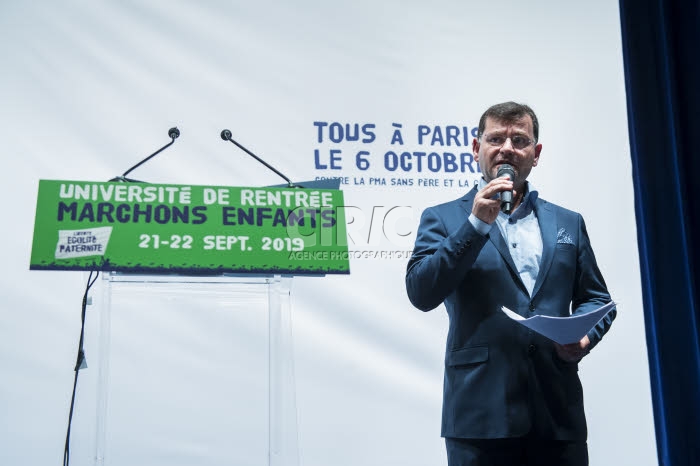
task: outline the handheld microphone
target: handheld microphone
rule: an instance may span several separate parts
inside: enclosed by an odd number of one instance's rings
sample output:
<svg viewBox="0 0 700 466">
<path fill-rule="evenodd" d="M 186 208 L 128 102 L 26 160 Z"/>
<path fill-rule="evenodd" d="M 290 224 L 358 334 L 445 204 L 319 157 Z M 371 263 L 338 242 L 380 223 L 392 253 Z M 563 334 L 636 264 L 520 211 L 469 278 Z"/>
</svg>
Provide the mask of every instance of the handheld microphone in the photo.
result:
<svg viewBox="0 0 700 466">
<path fill-rule="evenodd" d="M 511 191 L 505 191 L 500 193 L 501 203 L 501 211 L 507 214 L 510 214 L 512 210 L 513 192 Z M 499 167 L 497 174 L 497 178 L 505 177 L 512 181 L 513 181 L 515 176 L 513 167 L 508 164 L 504 164 Z"/>
<path fill-rule="evenodd" d="M 173 127 L 168 130 L 168 135 L 171 139 L 171 142 L 166 144 L 155 152 L 138 163 L 130 168 L 126 171 L 120 176 L 115 177 L 109 180 L 110 181 L 135 182 L 140 182 L 140 181 L 132 179 L 126 177 L 129 173 L 143 164 L 173 144 L 180 135 L 180 131 L 177 127 Z"/>
<path fill-rule="evenodd" d="M 282 178 L 288 183 L 288 187 L 292 188 L 301 186 L 296 185 L 287 177 L 279 171 L 240 144 L 232 138 L 232 134 L 230 130 L 226 129 L 221 131 L 221 138 L 225 141 L 229 141 L 245 152 L 252 157 Z"/>
</svg>

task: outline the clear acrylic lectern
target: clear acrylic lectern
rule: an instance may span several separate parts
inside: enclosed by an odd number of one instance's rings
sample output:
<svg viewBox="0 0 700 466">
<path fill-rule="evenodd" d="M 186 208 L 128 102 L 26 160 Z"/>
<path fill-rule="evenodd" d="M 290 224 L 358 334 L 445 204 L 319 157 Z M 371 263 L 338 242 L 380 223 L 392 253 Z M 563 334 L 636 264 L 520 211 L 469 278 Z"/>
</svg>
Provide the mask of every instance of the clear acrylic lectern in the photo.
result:
<svg viewBox="0 0 700 466">
<path fill-rule="evenodd" d="M 292 278 L 287 276 L 203 276 L 139 275 L 108 272 L 103 274 L 99 293 L 102 298 L 92 306 L 96 343 L 87 357 L 94 384 L 94 454 L 90 463 L 100 466 L 133 465 L 192 465 L 298 466 L 299 460 L 290 297 Z"/>
</svg>

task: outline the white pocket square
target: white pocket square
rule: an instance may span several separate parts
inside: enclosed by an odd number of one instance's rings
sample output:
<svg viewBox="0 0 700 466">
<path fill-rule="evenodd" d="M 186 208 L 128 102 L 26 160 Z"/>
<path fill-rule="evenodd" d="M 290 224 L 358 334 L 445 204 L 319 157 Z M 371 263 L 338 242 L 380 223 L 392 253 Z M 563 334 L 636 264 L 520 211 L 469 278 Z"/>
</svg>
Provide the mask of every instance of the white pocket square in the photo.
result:
<svg viewBox="0 0 700 466">
<path fill-rule="evenodd" d="M 560 228 L 557 233 L 557 244 L 574 244 L 570 234 L 563 228 Z"/>
</svg>

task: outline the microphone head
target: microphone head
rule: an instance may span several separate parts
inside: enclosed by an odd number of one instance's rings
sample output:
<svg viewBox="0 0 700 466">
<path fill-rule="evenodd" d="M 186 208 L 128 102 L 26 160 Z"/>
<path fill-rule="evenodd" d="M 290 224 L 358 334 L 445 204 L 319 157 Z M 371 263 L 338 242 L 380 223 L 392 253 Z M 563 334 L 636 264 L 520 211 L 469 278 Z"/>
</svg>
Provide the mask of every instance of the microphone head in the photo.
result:
<svg viewBox="0 0 700 466">
<path fill-rule="evenodd" d="M 509 180 L 513 181 L 515 176 L 514 170 L 512 166 L 508 164 L 504 164 L 499 167 L 499 168 L 497 172 L 497 178 L 504 177 L 508 177 Z"/>
<path fill-rule="evenodd" d="M 174 140 L 180 136 L 180 132 L 178 128 L 176 127 L 174 127 L 169 129 L 168 134 L 169 137 Z"/>
<path fill-rule="evenodd" d="M 221 138 L 226 141 L 230 140 L 232 138 L 232 134 L 230 130 L 226 129 L 223 129 L 221 133 Z"/>
</svg>

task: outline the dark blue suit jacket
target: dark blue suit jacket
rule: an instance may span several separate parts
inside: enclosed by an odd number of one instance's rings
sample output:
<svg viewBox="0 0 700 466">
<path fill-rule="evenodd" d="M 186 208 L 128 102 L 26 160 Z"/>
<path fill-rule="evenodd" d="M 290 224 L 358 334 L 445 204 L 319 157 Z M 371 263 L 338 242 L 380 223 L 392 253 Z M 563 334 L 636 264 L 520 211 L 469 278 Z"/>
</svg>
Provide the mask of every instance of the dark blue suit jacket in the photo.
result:
<svg viewBox="0 0 700 466">
<path fill-rule="evenodd" d="M 582 216 L 538 198 L 535 207 L 543 242 L 541 265 L 531 297 L 520 278 L 503 237 L 495 221 L 487 237 L 478 233 L 468 220 L 477 188 L 460 199 L 426 209 L 422 215 L 413 254 L 408 264 L 406 280 L 408 295 L 413 305 L 426 312 L 444 302 L 449 316 L 449 328 L 446 347 L 442 431 L 443 437 L 480 438 L 502 438 L 522 436 L 532 431 L 544 437 L 565 440 L 584 440 L 587 434 L 582 391 L 576 363 L 567 363 L 558 358 L 551 341 L 509 319 L 500 309 L 504 306 L 526 317 L 534 315 L 566 316 L 595 309 L 611 300 L 596 262 Z M 590 332 L 591 348 L 596 345 L 607 331 L 616 314 L 614 310 Z"/>
</svg>

